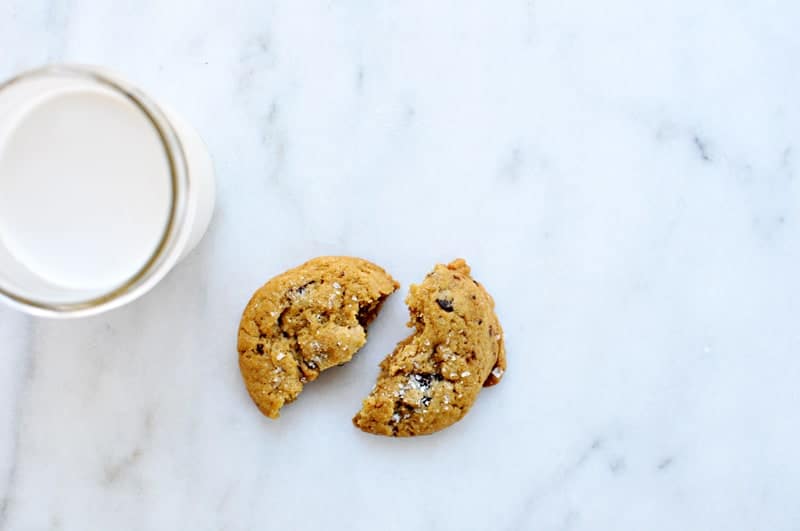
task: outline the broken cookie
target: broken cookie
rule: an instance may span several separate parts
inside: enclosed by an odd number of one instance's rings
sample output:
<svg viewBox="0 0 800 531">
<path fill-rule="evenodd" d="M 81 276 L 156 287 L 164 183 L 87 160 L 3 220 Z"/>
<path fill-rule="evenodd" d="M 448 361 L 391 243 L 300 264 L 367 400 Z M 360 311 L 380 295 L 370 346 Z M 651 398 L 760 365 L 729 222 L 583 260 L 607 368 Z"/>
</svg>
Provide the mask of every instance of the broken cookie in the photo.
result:
<svg viewBox="0 0 800 531">
<path fill-rule="evenodd" d="M 370 262 L 356 257 L 320 257 L 311 260 L 270 280 L 253 295 L 243 313 L 238 334 L 239 366 L 248 391 L 261 413 L 276 419 L 282 406 L 295 400 L 307 382 L 315 380 L 322 371 L 349 361 L 366 342 L 366 326 L 376 316 L 382 302 L 400 286 L 385 270 Z"/>
<path fill-rule="evenodd" d="M 411 286 L 406 302 L 410 312 L 409 327 L 415 328 L 415 333 L 399 343 L 392 354 L 383 360 L 376 385 L 353 420 L 354 424 L 365 432 L 390 436 L 409 436 L 430 434 L 450 426 L 466 415 L 483 387 L 498 383 L 506 367 L 502 330 L 494 310 L 494 301 L 485 289 L 470 276 L 470 268 L 462 258 L 447 265 L 437 265 L 421 284 Z"/>
</svg>

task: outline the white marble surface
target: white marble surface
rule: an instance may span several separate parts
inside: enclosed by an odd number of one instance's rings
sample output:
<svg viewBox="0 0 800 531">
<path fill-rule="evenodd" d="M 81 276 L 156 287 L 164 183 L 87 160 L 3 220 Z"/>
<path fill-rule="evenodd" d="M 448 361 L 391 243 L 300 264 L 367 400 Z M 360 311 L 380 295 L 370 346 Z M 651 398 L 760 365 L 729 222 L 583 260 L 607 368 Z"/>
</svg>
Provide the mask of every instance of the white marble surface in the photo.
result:
<svg viewBox="0 0 800 531">
<path fill-rule="evenodd" d="M 198 249 L 150 294 L 133 305 L 98 318 L 69 322 L 38 321 L 0 308 L 0 530 L 240 530 L 399 529 L 508 530 L 795 530 L 800 528 L 800 214 L 800 31 L 800 4 L 790 0 L 561 1 L 557 0 L 366 2 L 351 1 L 121 2 L 5 0 L 0 2 L 0 77 L 47 62 L 67 60 L 107 65 L 183 112 L 207 140 L 218 168 L 218 208 L 209 233 Z M 507 336 L 509 370 L 502 385 L 485 391 L 466 420 L 435 436 L 403 441 L 367 436 L 350 426 L 350 418 L 371 386 L 380 360 L 405 333 L 404 291 L 434 264 L 463 255 L 495 296 Z M 332 253 L 363 255 L 385 266 L 404 284 L 371 330 L 371 341 L 350 365 L 326 373 L 274 422 L 262 417 L 251 404 L 238 375 L 234 340 L 240 312 L 251 291 L 268 277 L 311 256 Z"/>
</svg>

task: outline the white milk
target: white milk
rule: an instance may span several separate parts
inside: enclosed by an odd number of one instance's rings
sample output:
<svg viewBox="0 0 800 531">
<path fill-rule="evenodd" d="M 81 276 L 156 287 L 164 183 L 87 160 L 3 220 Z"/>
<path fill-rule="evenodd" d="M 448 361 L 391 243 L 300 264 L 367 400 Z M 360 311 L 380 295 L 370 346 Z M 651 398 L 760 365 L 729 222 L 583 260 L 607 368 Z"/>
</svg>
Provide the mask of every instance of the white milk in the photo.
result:
<svg viewBox="0 0 800 531">
<path fill-rule="evenodd" d="M 169 164 L 164 148 L 146 116 L 121 96 L 98 87 L 57 91 L 36 102 L 19 116 L 0 148 L 0 238 L 14 257 L 25 267 L 51 284 L 68 288 L 98 290 L 114 288 L 129 279 L 147 263 L 163 235 L 169 214 L 172 195 Z"/>
<path fill-rule="evenodd" d="M 172 111 L 154 103 L 120 79 L 101 70 L 84 67 L 57 66 L 34 71 L 0 87 L 0 295 L 21 309 L 42 315 L 69 316 L 94 314 L 126 303 L 149 290 L 198 243 L 208 226 L 214 205 L 213 165 L 203 142 L 194 130 Z"/>
</svg>

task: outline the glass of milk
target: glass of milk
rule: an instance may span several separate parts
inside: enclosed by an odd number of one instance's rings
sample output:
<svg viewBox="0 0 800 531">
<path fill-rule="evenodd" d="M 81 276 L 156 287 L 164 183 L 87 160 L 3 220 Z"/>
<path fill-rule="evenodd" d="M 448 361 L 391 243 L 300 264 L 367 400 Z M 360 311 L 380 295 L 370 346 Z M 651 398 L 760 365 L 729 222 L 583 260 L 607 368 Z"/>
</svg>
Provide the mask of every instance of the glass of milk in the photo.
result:
<svg viewBox="0 0 800 531">
<path fill-rule="evenodd" d="M 58 65 L 27 72 L 0 84 L 0 298 L 31 314 L 56 317 L 86 316 L 118 307 L 146 293 L 197 244 L 208 226 L 214 203 L 213 166 L 208 151 L 197 133 L 169 108 L 157 103 L 116 75 L 94 67 Z"/>
</svg>

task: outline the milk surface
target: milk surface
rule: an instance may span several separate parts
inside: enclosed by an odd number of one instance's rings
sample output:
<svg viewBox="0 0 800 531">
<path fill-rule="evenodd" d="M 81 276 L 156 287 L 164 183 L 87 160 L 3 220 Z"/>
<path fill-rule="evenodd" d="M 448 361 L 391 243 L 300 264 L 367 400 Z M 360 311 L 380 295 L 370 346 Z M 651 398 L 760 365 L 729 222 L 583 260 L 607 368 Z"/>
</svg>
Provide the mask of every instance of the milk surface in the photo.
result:
<svg viewBox="0 0 800 531">
<path fill-rule="evenodd" d="M 112 288 L 121 285 L 145 265 L 156 249 L 168 223 L 172 193 L 170 172 L 167 154 L 153 126 L 141 110 L 123 96 L 103 88 L 85 87 L 51 91 L 26 103 L 10 125 L 6 125 L 0 138 L 0 244 L 24 267 L 50 284 L 70 289 L 93 290 Z"/>
</svg>

